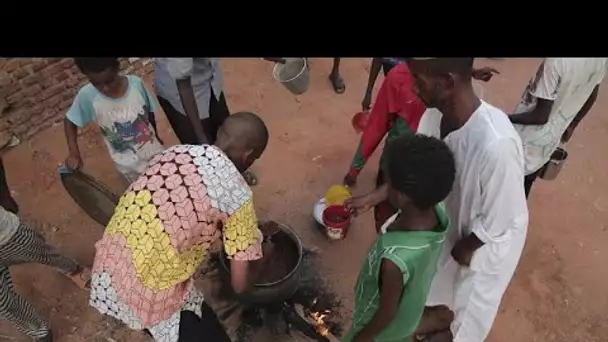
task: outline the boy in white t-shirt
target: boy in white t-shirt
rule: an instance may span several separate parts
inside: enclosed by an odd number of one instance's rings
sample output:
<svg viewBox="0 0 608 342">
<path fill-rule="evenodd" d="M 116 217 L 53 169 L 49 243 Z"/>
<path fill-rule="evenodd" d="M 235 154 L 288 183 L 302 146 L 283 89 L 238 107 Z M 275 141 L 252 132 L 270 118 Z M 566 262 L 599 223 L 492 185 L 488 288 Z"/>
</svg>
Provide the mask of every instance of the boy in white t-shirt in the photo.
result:
<svg viewBox="0 0 608 342">
<path fill-rule="evenodd" d="M 164 149 L 157 136 L 154 121 L 150 120 L 157 106 L 154 97 L 144 85 L 143 80 L 135 75 L 124 76 L 119 73 L 119 63 L 117 58 L 76 58 L 75 63 L 79 69 L 91 82 L 80 89 L 72 105 L 68 111 L 64 123 L 66 137 L 69 149 L 69 155 L 66 160 L 66 165 L 71 169 L 80 169 L 83 164 L 78 145 L 77 136 L 77 130 L 93 122 L 97 123 L 116 168 L 122 176 L 126 185 L 135 181 L 150 159 Z"/>
<path fill-rule="evenodd" d="M 540 66 L 536 74 L 530 81 L 514 114 L 509 116 L 521 138 L 524 147 L 525 157 L 525 191 L 528 196 L 533 183 L 546 163 L 550 160 L 552 154 L 561 142 L 568 142 L 574 130 L 593 105 L 597 97 L 599 86 L 606 72 L 607 58 L 546 58 Z"/>
</svg>

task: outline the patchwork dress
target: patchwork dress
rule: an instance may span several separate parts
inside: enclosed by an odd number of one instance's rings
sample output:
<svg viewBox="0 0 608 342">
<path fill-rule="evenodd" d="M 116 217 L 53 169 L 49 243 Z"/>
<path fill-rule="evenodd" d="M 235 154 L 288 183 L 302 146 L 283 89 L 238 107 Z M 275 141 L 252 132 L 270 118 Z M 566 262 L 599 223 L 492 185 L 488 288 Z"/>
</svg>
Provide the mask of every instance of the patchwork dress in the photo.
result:
<svg viewBox="0 0 608 342">
<path fill-rule="evenodd" d="M 148 329 L 157 342 L 178 342 L 181 310 L 191 310 L 200 317 L 203 295 L 193 287 L 193 274 L 204 259 L 211 244 L 221 237 L 227 256 L 231 259 L 254 261 L 262 257 L 261 246 L 250 188 L 237 169 L 224 153 L 215 146 L 205 145 L 176 145 L 155 156 L 138 179 L 127 190 L 121 198 L 101 240 L 97 241 L 90 300 L 90 304 L 101 312 L 117 318 L 136 330 Z"/>
</svg>

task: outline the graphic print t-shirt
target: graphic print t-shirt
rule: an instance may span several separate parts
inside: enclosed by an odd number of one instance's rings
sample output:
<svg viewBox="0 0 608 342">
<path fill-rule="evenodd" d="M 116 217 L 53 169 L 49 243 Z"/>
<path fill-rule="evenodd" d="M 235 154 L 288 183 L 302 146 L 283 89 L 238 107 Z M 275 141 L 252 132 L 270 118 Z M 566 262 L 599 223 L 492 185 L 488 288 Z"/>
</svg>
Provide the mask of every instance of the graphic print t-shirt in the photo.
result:
<svg viewBox="0 0 608 342">
<path fill-rule="evenodd" d="M 157 106 L 153 96 L 145 87 L 140 77 L 128 75 L 128 88 L 124 96 L 116 99 L 107 97 L 101 93 L 91 84 L 87 85 L 80 89 L 71 107 L 67 113 L 67 118 L 78 127 L 83 127 L 94 121 L 99 125 L 101 132 L 110 154 L 119 172 L 124 174 L 141 173 L 149 160 L 163 149 L 161 145 L 156 138 L 152 127 L 148 119 L 148 113 L 154 111 Z"/>
</svg>

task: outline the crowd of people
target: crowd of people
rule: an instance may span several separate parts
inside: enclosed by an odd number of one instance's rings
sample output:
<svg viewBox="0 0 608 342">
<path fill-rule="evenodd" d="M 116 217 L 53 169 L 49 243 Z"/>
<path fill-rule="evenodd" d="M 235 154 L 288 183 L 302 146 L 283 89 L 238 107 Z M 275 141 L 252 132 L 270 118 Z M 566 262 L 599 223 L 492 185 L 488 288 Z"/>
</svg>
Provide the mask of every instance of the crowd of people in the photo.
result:
<svg viewBox="0 0 608 342">
<path fill-rule="evenodd" d="M 594 102 L 607 68 L 606 58 L 546 58 L 526 88 L 521 101 L 511 116 L 479 98 L 473 90 L 473 79 L 488 81 L 499 71 L 491 68 L 473 68 L 474 58 L 373 58 L 367 87 L 361 104 L 364 111 L 372 108 L 353 161 L 344 178 L 345 185 L 356 187 L 358 173 L 385 136 L 386 141 L 374 190 L 347 200 L 346 207 L 357 215 L 374 208 L 376 236 L 355 285 L 355 306 L 351 327 L 341 340 L 361 342 L 376 341 L 483 342 L 489 334 L 503 295 L 515 271 L 525 244 L 528 222 L 527 198 L 533 183 L 559 144 L 567 142 Z M 95 122 L 126 188 L 96 248 L 92 270 L 60 254 L 18 217 L 18 205 L 12 197 L 0 162 L 0 319 L 7 320 L 36 341 L 54 341 L 49 324 L 13 289 L 8 267 L 33 261 L 54 267 L 90 293 L 89 305 L 162 342 L 231 341 L 220 321 L 193 283 L 193 276 L 214 242 L 221 241 L 230 264 L 230 282 L 235 298 L 243 298 L 263 268 L 272 264 L 273 246 L 259 229 L 250 187 L 258 181 L 248 169 L 263 154 L 270 136 L 262 117 L 250 112 L 230 113 L 223 90 L 222 72 L 217 58 L 155 58 L 155 96 L 138 76 L 121 74 L 116 58 L 76 58 L 74 63 L 90 82 L 80 89 L 63 122 L 68 148 L 67 166 L 74 170 L 84 167 L 78 144 L 78 129 Z M 180 143 L 166 149 L 158 133 L 155 115 L 158 101 Z M 340 59 L 336 58 L 329 79 L 337 94 L 346 91 L 339 69 Z M 381 67 L 386 75 L 372 106 L 372 90 Z M 282 58 L 265 58 L 283 64 Z"/>
</svg>

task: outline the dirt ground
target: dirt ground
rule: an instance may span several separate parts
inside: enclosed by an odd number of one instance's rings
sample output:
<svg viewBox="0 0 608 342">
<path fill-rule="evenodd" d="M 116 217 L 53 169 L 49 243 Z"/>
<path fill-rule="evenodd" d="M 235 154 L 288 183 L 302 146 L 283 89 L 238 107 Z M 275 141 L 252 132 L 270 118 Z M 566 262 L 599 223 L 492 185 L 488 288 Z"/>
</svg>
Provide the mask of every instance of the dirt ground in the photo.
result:
<svg viewBox="0 0 608 342">
<path fill-rule="evenodd" d="M 602 114 L 608 109 L 607 89 L 602 89 L 598 101 L 569 144 L 570 160 L 556 181 L 537 181 L 530 197 L 530 228 L 524 255 L 505 297 L 490 337 L 489 342 L 537 341 L 576 342 L 608 341 L 608 300 L 606 268 L 608 237 L 608 177 L 602 175 L 608 164 L 602 157 L 608 133 L 608 117 Z M 309 91 L 300 97 L 292 95 L 272 78 L 272 64 L 258 59 L 223 59 L 228 104 L 232 112 L 246 110 L 258 113 L 264 118 L 271 132 L 271 140 L 267 151 L 253 168 L 261 181 L 254 191 L 258 216 L 288 223 L 299 233 L 305 245 L 318 248 L 324 257 L 327 277 L 346 300 L 346 312 L 352 309 L 352 288 L 361 263 L 374 236 L 371 213 L 357 219 L 346 241 L 330 243 L 314 230 L 310 216 L 313 205 L 331 185 L 341 182 L 353 155 L 358 138 L 350 123 L 351 116 L 359 110 L 368 75 L 369 59 L 343 59 L 342 71 L 348 89 L 341 96 L 334 93 L 327 78 L 332 59 L 312 59 L 311 64 L 311 81 Z M 100 238 L 103 228 L 87 217 L 64 191 L 56 170 L 67 152 L 61 124 L 41 133 L 3 155 L 8 181 L 25 217 L 37 222 L 49 242 L 85 264 L 91 264 L 94 253 L 93 243 Z M 78 290 L 66 279 L 51 269 L 40 265 L 26 265 L 13 268 L 15 287 L 49 319 L 59 342 L 90 341 L 149 341 L 142 333 L 128 331 L 109 318 L 103 317 L 87 305 L 87 294 Z M 540 63 L 538 59 L 479 60 L 477 64 L 495 66 L 502 73 L 483 86 L 485 100 L 508 111 L 514 107 L 525 85 Z M 115 189 L 119 189 L 120 182 L 97 131 L 91 131 L 79 138 L 86 171 Z M 357 192 L 371 189 L 377 166 L 378 152 L 360 176 Z M 8 324 L 0 323 L 0 341 L 28 341 Z M 162 137 L 168 145 L 177 142 L 163 114 L 158 117 Z"/>
</svg>

